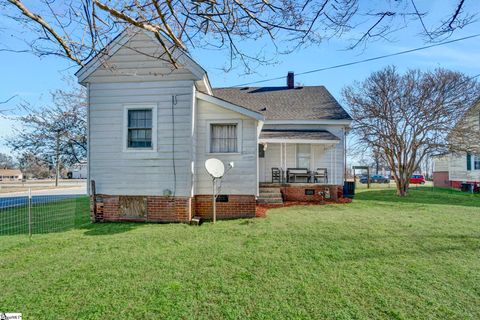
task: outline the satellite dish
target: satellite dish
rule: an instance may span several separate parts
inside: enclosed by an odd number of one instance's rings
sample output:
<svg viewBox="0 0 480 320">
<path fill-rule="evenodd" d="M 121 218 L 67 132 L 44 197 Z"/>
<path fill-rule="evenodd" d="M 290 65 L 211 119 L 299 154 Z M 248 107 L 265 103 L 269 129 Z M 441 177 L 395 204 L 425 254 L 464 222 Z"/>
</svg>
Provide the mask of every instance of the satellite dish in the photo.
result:
<svg viewBox="0 0 480 320">
<path fill-rule="evenodd" d="M 225 171 L 225 168 L 223 162 L 218 159 L 214 158 L 210 158 L 205 161 L 205 167 L 208 173 L 214 178 L 220 178 L 224 175 Z"/>
</svg>

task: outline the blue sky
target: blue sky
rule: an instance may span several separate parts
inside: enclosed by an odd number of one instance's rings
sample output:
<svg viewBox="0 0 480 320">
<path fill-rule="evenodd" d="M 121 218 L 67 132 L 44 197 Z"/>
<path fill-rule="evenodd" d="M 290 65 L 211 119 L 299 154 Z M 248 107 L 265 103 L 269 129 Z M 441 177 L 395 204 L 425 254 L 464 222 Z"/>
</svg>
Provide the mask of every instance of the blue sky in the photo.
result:
<svg viewBox="0 0 480 320">
<path fill-rule="evenodd" d="M 191 55 L 207 70 L 213 87 L 238 85 L 238 84 L 286 75 L 288 71 L 300 72 L 396 52 L 425 45 L 425 39 L 419 36 L 420 26 L 415 23 L 391 36 L 391 41 L 379 41 L 371 43 L 365 48 L 345 50 L 351 42 L 344 39 L 333 39 L 314 46 L 302 49 L 288 55 L 279 55 L 277 64 L 258 67 L 255 74 L 244 75 L 242 67 L 226 73 L 220 69 L 228 62 L 225 52 L 193 50 Z M 389 65 L 396 65 L 401 72 L 410 68 L 419 68 L 425 70 L 441 67 L 458 70 L 472 76 L 480 73 L 480 38 L 472 39 L 408 54 L 337 69 L 296 77 L 296 81 L 306 85 L 325 85 L 337 99 L 341 102 L 341 88 L 358 80 L 363 80 L 372 72 Z M 78 69 L 65 59 L 51 56 L 39 58 L 27 53 L 16 53 L 0 52 L 0 102 L 15 94 L 20 95 L 5 105 L 1 105 L 0 109 L 15 109 L 17 104 L 23 100 L 39 105 L 49 102 L 49 91 L 65 87 L 64 78 L 72 75 Z M 5 145 L 5 141 L 12 132 L 14 121 L 2 118 L 0 122 L 0 152 L 9 152 Z M 480 23 L 476 22 L 455 33 L 450 39 L 476 34 L 480 29 Z M 261 84 L 267 86 L 284 85 L 284 79 Z M 267 43 L 260 43 L 246 49 L 252 52 Z M 0 41 L 9 41 L 7 34 L 0 34 Z M 14 112 L 8 115 L 15 116 Z"/>
</svg>

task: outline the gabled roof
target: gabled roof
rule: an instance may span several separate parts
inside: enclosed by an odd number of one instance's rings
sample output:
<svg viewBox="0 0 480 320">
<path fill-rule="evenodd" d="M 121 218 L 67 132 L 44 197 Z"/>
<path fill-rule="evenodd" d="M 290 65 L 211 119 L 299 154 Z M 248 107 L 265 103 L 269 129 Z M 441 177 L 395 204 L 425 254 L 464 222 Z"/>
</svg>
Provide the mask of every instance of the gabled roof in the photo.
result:
<svg viewBox="0 0 480 320">
<path fill-rule="evenodd" d="M 15 176 L 22 175 L 22 174 L 21 170 L 17 169 L 6 169 L 0 168 L 0 176 Z"/>
<path fill-rule="evenodd" d="M 251 110 L 235 104 L 224 100 L 217 97 L 213 96 L 197 91 L 196 96 L 197 98 L 214 104 L 224 108 L 228 110 L 236 112 L 242 114 L 246 116 L 263 122 L 265 118 L 261 113 L 257 112 Z"/>
<path fill-rule="evenodd" d="M 112 56 L 126 44 L 131 39 L 140 32 L 144 32 L 153 41 L 157 41 L 151 33 L 137 28 L 127 27 L 119 34 L 96 55 L 91 59 L 75 73 L 80 83 L 84 82 L 88 76 L 89 76 L 99 68 L 102 64 L 102 59 L 107 59 Z M 198 82 L 203 82 L 205 88 L 201 88 L 208 92 L 211 91 L 211 86 L 208 77 L 207 72 L 194 60 L 184 51 L 180 49 L 175 49 L 172 55 L 179 63 L 192 72 L 199 80 Z M 167 38 L 162 38 L 165 42 L 170 43 Z"/>
<path fill-rule="evenodd" d="M 225 100 L 263 114 L 267 121 L 276 120 L 353 120 L 350 116 L 324 86 L 301 86 L 290 89 L 287 87 L 257 87 L 235 88 L 217 88 L 212 90 L 215 96 Z"/>
</svg>

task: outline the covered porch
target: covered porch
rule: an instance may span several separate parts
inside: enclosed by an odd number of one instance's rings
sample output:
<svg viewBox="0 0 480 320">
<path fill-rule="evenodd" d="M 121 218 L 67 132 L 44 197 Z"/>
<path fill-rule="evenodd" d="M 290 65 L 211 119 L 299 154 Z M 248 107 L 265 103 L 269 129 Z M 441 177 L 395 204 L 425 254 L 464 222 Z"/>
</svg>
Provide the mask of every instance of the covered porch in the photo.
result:
<svg viewBox="0 0 480 320">
<path fill-rule="evenodd" d="M 344 147 L 341 139 L 329 131 L 325 130 L 286 130 L 268 129 L 261 132 L 259 140 L 259 180 L 260 186 L 270 185 L 274 184 L 278 186 L 287 185 L 303 185 L 307 184 L 318 185 L 342 185 L 344 172 Z"/>
</svg>

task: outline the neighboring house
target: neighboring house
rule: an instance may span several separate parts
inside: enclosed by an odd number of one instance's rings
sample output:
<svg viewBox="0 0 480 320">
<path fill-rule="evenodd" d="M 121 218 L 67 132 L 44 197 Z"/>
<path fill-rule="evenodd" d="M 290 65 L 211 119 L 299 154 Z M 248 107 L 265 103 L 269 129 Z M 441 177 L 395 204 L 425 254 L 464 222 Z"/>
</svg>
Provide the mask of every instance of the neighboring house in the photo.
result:
<svg viewBox="0 0 480 320">
<path fill-rule="evenodd" d="M 467 153 L 453 153 L 440 155 L 434 158 L 433 178 L 434 186 L 441 187 L 445 187 L 460 188 L 462 183 L 469 183 L 480 184 L 480 141 L 478 138 L 473 140 L 478 142 L 470 142 L 474 145 L 465 146 L 474 151 Z M 473 130 L 472 135 L 480 136 L 480 103 L 476 103 L 468 112 L 466 117 L 471 124 L 473 124 Z"/>
<path fill-rule="evenodd" d="M 16 181 L 21 180 L 23 179 L 23 175 L 21 171 L 18 169 L 8 169 L 4 168 L 6 169 L 0 169 L 0 181 Z"/>
<path fill-rule="evenodd" d="M 212 182 L 203 165 L 207 158 L 218 158 L 226 163 L 233 161 L 236 165 L 223 180 L 217 210 L 218 218 L 255 217 L 256 198 L 261 194 L 260 183 L 272 182 L 272 169 L 304 168 L 310 170 L 324 168 L 328 175 L 322 184 L 297 184 L 295 188 L 283 183 L 275 185 L 287 200 L 318 200 L 328 194 L 335 199 L 343 186 L 345 161 L 344 145 L 351 118 L 324 86 L 308 87 L 294 87 L 294 75 L 290 72 L 287 86 L 280 87 L 211 89 L 206 71 L 186 54 L 177 52 L 176 57 L 180 67 L 173 70 L 168 62 L 152 57 L 161 47 L 156 39 L 143 31 L 126 30 L 111 43 L 100 56 L 96 57 L 77 72 L 78 81 L 88 89 L 88 171 L 89 187 L 95 181 L 93 214 L 97 220 L 174 221 L 190 221 L 194 215 L 206 218 L 211 216 Z"/>
<path fill-rule="evenodd" d="M 72 166 L 70 170 L 68 171 L 67 176 L 70 179 L 87 179 L 88 175 L 87 174 L 88 170 L 87 169 L 87 162 L 85 161 L 81 162 L 80 162 Z"/>
</svg>

